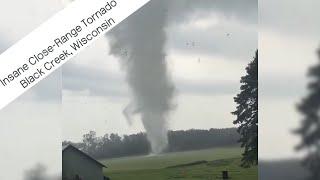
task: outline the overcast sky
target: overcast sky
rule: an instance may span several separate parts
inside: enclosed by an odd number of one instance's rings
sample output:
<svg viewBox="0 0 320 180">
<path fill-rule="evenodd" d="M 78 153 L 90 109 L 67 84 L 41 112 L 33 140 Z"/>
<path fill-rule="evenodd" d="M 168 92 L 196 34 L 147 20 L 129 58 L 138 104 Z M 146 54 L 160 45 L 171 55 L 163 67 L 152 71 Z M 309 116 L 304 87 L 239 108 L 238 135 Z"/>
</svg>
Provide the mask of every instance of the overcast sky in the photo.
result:
<svg viewBox="0 0 320 180">
<path fill-rule="evenodd" d="M 259 154 L 260 159 L 273 158 L 281 158 L 296 157 L 301 155 L 294 151 L 294 147 L 299 143 L 299 137 L 295 136 L 292 131 L 300 126 L 301 117 L 296 110 L 296 106 L 307 93 L 306 88 L 308 81 L 306 74 L 309 67 L 318 62 L 316 55 L 316 51 L 319 46 L 320 28 L 319 20 L 320 14 L 316 7 L 319 7 L 320 2 L 316 0 L 297 1 L 285 0 L 264 0 L 259 2 L 259 55 L 260 59 L 259 66 Z"/>
<path fill-rule="evenodd" d="M 84 133 L 94 129 L 100 135 L 113 132 L 124 134 L 139 132 L 144 130 L 138 117 L 132 127 L 128 126 L 122 114 L 123 109 L 129 101 L 130 95 L 119 60 L 108 54 L 109 46 L 107 38 L 102 38 L 79 54 L 59 71 L 49 77 L 6 108 L 0 112 L 0 138 L 2 142 L 0 167 L 9 173 L 0 173 L 0 179 L 21 179 L 24 171 L 39 162 L 51 168 L 51 173 L 60 172 L 60 139 L 79 141 Z M 234 117 L 229 113 L 235 109 L 233 98 L 239 90 L 239 79 L 258 46 L 257 1 L 252 0 L 234 1 L 215 1 L 203 0 L 203 3 L 194 3 L 190 0 L 177 0 L 168 11 L 169 19 L 167 29 L 167 59 L 171 75 L 177 89 L 175 101 L 178 106 L 170 117 L 170 129 L 213 128 L 232 127 Z M 320 2 L 316 0 L 299 1 L 281 0 L 264 0 L 259 2 L 260 19 L 259 32 L 260 77 L 259 90 L 260 106 L 259 124 L 260 128 L 259 153 L 260 158 L 273 158 L 292 157 L 296 155 L 293 149 L 300 139 L 289 132 L 299 125 L 300 118 L 294 107 L 306 93 L 305 88 L 307 80 L 305 75 L 308 67 L 316 62 L 315 50 L 319 45 L 318 39 L 320 31 L 318 7 Z M 57 0 L 48 1 L 38 0 L 21 1 L 17 0 L 2 1 L 0 21 L 0 51 L 2 52 L 23 37 L 64 6 Z M 13 9 L 20 13 L 8 15 Z M 187 46 L 192 42 L 196 42 L 194 47 Z M 60 138 L 60 127 L 62 127 L 62 137 Z M 10 170 L 7 166 L 16 167 Z M 25 143 L 26 138 L 31 143 Z"/>
<path fill-rule="evenodd" d="M 61 75 L 61 71 L 59 70 L 48 77 L 8 106 L 1 110 L 0 115 L 0 139 L 1 143 L 0 154 L 0 167 L 1 171 L 0 176 L 0 180 L 22 180 L 28 170 L 33 169 L 40 163 L 46 167 L 49 175 L 60 175 L 61 169 Z M 30 32 L 63 7 L 62 3 L 59 1 L 27 0 L 29 1 L 13 0 L 7 1 L 1 0 L 0 13 L 0 20 L 1 24 L 0 33 L 0 51 L 1 53 Z"/>
<path fill-rule="evenodd" d="M 257 46 L 257 1 L 249 0 L 241 2 L 235 1 L 212 1 L 204 0 L 200 1 L 179 0 L 170 2 L 167 11 L 169 16 L 166 31 L 167 39 L 166 46 L 167 60 L 169 67 L 169 71 L 177 90 L 175 100 L 177 108 L 169 118 L 169 129 L 175 130 L 197 128 L 201 129 L 234 127 L 232 123 L 234 117 L 229 113 L 235 109 L 233 98 L 239 91 L 239 79 L 245 72 L 246 65 L 252 60 Z M 79 141 L 84 133 L 94 129 L 100 136 L 107 133 L 129 134 L 144 131 L 141 121 L 136 117 L 132 126 L 128 125 L 122 113 L 123 109 L 130 100 L 130 92 L 127 85 L 124 72 L 119 63 L 119 59 L 108 54 L 109 50 L 108 38 L 102 38 L 76 56 L 73 60 L 63 67 L 62 73 L 63 101 L 63 138 L 67 140 Z M 148 14 L 148 18 L 153 18 L 153 14 Z M 148 31 L 146 28 L 140 31 Z"/>
<path fill-rule="evenodd" d="M 22 179 L 25 171 L 34 167 L 37 163 L 41 163 L 48 167 L 49 173 L 56 174 L 61 171 L 61 153 L 60 144 L 62 140 L 70 140 L 79 141 L 84 133 L 94 129 L 100 135 L 107 133 L 127 134 L 145 131 L 138 117 L 132 126 L 128 126 L 122 114 L 123 109 L 129 101 L 130 96 L 123 71 L 119 64 L 119 59 L 109 55 L 109 46 L 107 38 L 102 38 L 79 54 L 59 71 L 55 73 L 37 85 L 3 110 L 1 110 L 0 137 L 4 144 L 0 149 L 1 159 L 0 165 L 1 169 L 6 169 L 6 173 L 0 173 L 0 179 Z M 199 128 L 203 129 L 214 128 L 233 127 L 232 122 L 234 117 L 229 113 L 235 109 L 233 98 L 239 90 L 239 79 L 244 73 L 244 67 L 252 60 L 257 44 L 257 1 L 243 1 L 246 3 L 240 3 L 236 1 L 214 2 L 206 0 L 201 3 L 195 4 L 191 1 L 175 1 L 175 2 L 168 11 L 169 15 L 168 27 L 166 27 L 167 37 L 166 49 L 170 73 L 177 89 L 175 101 L 178 107 L 169 118 L 170 129 L 182 129 Z M 14 0 L 6 3 L 1 7 L 0 51 L 4 51 L 39 25 L 49 17 L 63 7 L 59 1 L 51 1 L 31 0 L 27 2 Z M 15 8 L 20 13 L 7 19 L 10 10 Z M 194 46 L 186 46 L 194 42 Z M 14 166 L 17 162 L 20 166 Z"/>
</svg>

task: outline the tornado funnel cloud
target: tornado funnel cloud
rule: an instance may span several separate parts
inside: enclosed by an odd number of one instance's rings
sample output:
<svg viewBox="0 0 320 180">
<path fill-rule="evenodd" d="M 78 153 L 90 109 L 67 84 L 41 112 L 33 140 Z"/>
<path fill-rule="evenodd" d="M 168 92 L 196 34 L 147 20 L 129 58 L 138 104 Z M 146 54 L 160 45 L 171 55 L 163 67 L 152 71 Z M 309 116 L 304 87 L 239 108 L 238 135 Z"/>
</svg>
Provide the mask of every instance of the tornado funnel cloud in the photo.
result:
<svg viewBox="0 0 320 180">
<path fill-rule="evenodd" d="M 169 114 L 173 107 L 173 99 L 175 88 L 170 77 L 167 66 L 165 48 L 166 36 L 165 29 L 167 18 L 165 9 L 167 4 L 165 1 L 153 0 L 145 6 L 123 22 L 119 26 L 115 27 L 109 35 L 110 49 L 110 54 L 118 56 L 121 61 L 122 66 L 126 74 L 126 79 L 132 95 L 131 103 L 122 111 L 130 124 L 132 123 L 132 115 L 139 114 L 147 134 L 153 153 L 161 153 L 167 147 L 168 141 L 167 135 L 168 127 Z"/>
</svg>

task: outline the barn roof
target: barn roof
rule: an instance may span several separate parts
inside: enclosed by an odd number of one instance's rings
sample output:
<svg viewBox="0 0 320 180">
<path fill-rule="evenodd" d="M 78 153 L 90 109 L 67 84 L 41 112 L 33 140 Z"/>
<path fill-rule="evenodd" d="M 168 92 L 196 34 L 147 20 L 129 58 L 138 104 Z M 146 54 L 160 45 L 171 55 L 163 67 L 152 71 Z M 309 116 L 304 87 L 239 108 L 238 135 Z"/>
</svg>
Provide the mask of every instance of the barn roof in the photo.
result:
<svg viewBox="0 0 320 180">
<path fill-rule="evenodd" d="M 67 149 L 71 148 L 72 149 L 78 152 L 90 160 L 103 167 L 107 168 L 105 165 L 96 160 L 92 157 L 82 151 L 70 144 L 63 146 L 62 151 L 63 152 Z"/>
</svg>

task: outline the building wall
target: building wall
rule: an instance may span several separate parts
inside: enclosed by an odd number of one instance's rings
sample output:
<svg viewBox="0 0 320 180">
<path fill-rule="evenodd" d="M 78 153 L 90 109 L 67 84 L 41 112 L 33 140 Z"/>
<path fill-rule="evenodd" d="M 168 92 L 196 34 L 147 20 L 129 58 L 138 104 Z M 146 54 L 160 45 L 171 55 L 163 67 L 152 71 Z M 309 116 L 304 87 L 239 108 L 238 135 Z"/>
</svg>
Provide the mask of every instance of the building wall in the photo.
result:
<svg viewBox="0 0 320 180">
<path fill-rule="evenodd" d="M 82 179 L 83 180 L 103 180 L 103 176 L 102 167 L 91 160 L 76 150 L 72 148 L 68 148 L 63 151 L 62 170 L 63 180 L 68 180 L 74 178 L 77 173 Z"/>
</svg>

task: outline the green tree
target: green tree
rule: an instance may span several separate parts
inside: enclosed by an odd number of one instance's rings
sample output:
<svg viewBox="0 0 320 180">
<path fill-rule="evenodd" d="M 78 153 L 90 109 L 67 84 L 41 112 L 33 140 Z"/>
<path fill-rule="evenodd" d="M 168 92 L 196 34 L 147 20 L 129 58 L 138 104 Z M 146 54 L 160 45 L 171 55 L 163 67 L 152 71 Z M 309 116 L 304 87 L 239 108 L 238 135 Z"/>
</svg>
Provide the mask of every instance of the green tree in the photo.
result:
<svg viewBox="0 0 320 180">
<path fill-rule="evenodd" d="M 312 177 L 309 179 L 320 179 L 320 50 L 318 50 L 318 55 L 319 63 L 313 67 L 309 71 L 308 76 L 312 79 L 308 86 L 309 93 L 306 97 L 302 99 L 302 102 L 298 106 L 298 111 L 303 115 L 303 119 L 300 128 L 295 132 L 300 135 L 302 139 L 302 141 L 298 147 L 298 151 L 303 149 L 308 150 L 308 155 L 304 160 L 303 164 L 306 168 L 310 170 Z"/>
<path fill-rule="evenodd" d="M 95 152 L 97 148 L 98 144 L 98 139 L 96 135 L 96 132 L 95 131 L 91 131 L 88 133 L 83 135 L 83 141 L 84 147 L 83 151 L 91 155 L 93 155 Z"/>
<path fill-rule="evenodd" d="M 244 151 L 242 159 L 242 167 L 249 167 L 253 165 L 257 165 L 258 161 L 258 51 L 257 49 L 254 59 L 250 62 L 246 68 L 246 76 L 241 77 L 240 84 L 241 82 L 240 93 L 233 99 L 237 104 L 236 111 L 231 113 L 236 116 L 236 120 L 232 123 L 238 126 L 238 132 L 240 136 L 239 142 L 241 143 L 241 147 L 244 147 Z"/>
</svg>

